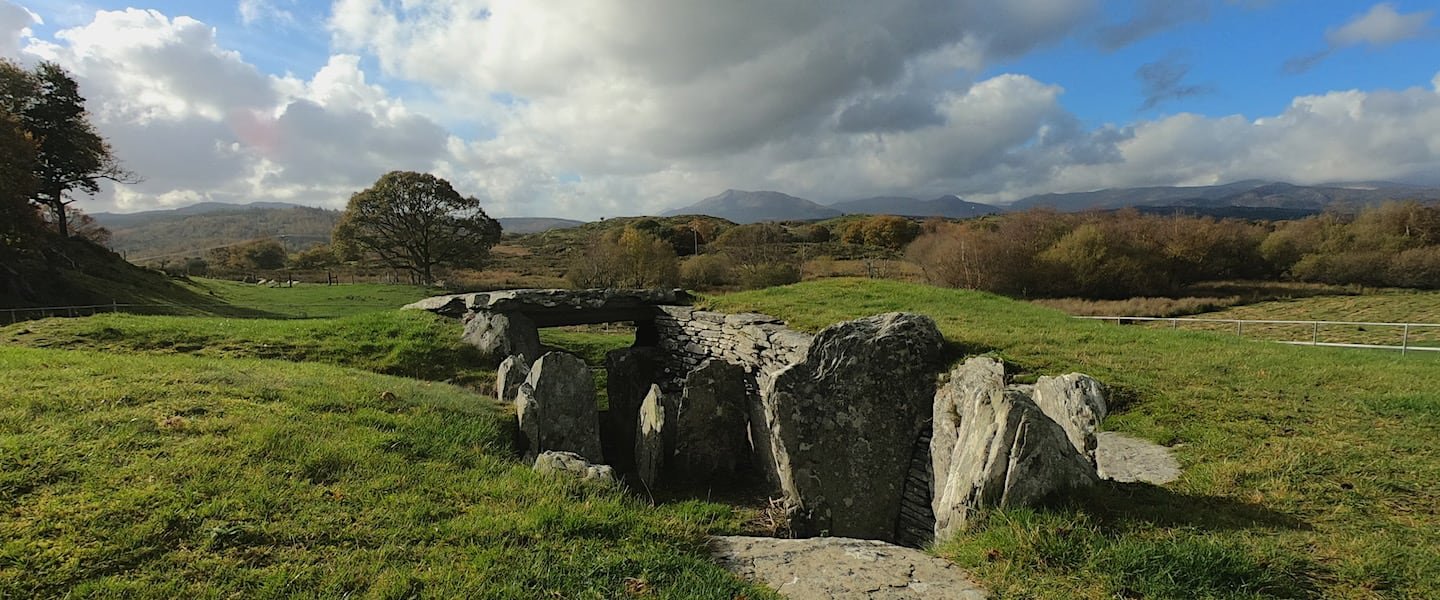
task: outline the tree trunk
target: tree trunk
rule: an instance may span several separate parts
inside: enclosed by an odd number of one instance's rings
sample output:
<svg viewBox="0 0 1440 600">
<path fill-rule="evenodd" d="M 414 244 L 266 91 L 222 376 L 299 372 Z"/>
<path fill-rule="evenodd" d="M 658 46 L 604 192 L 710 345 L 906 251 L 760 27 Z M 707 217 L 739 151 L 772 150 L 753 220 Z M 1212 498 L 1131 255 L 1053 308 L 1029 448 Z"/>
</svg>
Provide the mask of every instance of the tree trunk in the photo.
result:
<svg viewBox="0 0 1440 600">
<path fill-rule="evenodd" d="M 68 238 L 69 234 L 68 221 L 64 203 L 60 194 L 55 194 L 46 202 L 55 220 L 55 224 L 58 231 L 62 238 Z"/>
</svg>

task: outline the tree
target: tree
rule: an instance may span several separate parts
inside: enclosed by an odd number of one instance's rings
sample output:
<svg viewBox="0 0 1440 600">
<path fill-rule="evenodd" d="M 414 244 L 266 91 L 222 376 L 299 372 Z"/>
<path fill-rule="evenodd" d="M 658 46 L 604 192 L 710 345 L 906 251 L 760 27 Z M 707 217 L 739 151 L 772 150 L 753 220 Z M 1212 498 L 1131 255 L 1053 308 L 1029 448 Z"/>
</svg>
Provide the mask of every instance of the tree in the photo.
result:
<svg viewBox="0 0 1440 600">
<path fill-rule="evenodd" d="M 600 236 L 573 259 L 566 275 L 571 284 L 579 288 L 606 287 L 623 287 L 638 288 L 675 286 L 679 280 L 678 260 L 671 245 L 655 235 L 632 225 L 621 230 Z"/>
<path fill-rule="evenodd" d="M 7 112 L 0 110 L 0 156 L 5 157 L 0 162 L 0 241 L 7 246 L 13 237 L 36 230 L 39 224 L 36 218 L 36 212 L 28 203 L 35 187 L 32 172 L 35 155 L 35 146 L 30 136 L 20 128 L 19 121 Z"/>
<path fill-rule="evenodd" d="M 391 268 L 408 270 L 419 281 L 428 285 L 435 281 L 434 270 L 437 266 L 480 267 L 488 257 L 489 251 L 501 238 L 501 228 L 498 222 L 488 216 L 474 197 L 462 197 L 446 180 L 422 173 L 395 171 L 383 175 L 373 186 L 353 195 L 332 236 L 342 254 L 353 257 L 365 253 L 374 255 Z"/>
<path fill-rule="evenodd" d="M 102 180 L 133 184 L 140 180 L 116 161 L 109 145 L 95 130 L 89 121 L 77 84 L 63 68 L 52 62 L 43 62 L 30 72 L 10 61 L 0 60 L 0 110 L 16 116 L 21 128 L 34 142 L 36 151 L 32 171 L 35 187 L 32 200 L 49 211 L 52 222 L 62 236 L 71 235 L 66 207 L 76 201 L 68 195 L 77 190 L 87 194 L 97 193 Z"/>
</svg>

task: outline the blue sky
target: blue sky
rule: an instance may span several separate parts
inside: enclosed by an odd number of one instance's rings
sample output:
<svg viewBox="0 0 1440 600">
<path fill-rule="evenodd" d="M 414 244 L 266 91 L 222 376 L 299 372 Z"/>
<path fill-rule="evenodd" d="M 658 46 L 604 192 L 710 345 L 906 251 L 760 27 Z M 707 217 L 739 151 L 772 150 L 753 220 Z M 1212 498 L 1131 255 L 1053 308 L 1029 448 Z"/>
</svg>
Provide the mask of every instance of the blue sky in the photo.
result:
<svg viewBox="0 0 1440 600">
<path fill-rule="evenodd" d="M 434 171 L 491 203 L 496 214 L 591 217 L 657 212 L 729 189 L 775 189 L 824 202 L 876 195 L 957 195 L 998 204 L 1035 193 L 1141 185 L 1198 185 L 1257 177 L 1303 183 L 1385 180 L 1440 184 L 1440 2 L 1293 0 L 894 0 L 838 0 L 824 5 L 741 0 L 723 3 L 680 3 L 664 0 L 462 0 L 410 3 L 387 0 L 242 0 L 238 2 L 0 0 L 0 54 L 25 62 L 52 59 L 78 75 L 99 126 L 146 183 L 101 193 L 95 210 L 139 210 L 202 201 L 282 200 L 336 207 L 389 168 Z"/>
</svg>

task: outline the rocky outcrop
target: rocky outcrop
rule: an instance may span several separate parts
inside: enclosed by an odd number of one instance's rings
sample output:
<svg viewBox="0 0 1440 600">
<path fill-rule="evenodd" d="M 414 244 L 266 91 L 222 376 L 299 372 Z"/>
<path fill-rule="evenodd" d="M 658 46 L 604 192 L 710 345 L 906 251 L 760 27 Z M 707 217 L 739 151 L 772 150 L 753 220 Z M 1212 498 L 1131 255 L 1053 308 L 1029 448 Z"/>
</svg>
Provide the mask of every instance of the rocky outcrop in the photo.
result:
<svg viewBox="0 0 1440 600">
<path fill-rule="evenodd" d="M 671 468 L 683 478 L 702 481 L 732 476 L 750 453 L 747 412 L 747 395 L 744 368 L 718 360 L 708 360 L 686 377 L 681 398 L 676 409 L 675 448 Z"/>
<path fill-rule="evenodd" d="M 496 398 L 505 403 L 514 404 L 519 393 L 520 388 L 528 378 L 531 363 L 520 356 L 511 355 L 501 362 L 497 370 L 496 383 Z"/>
<path fill-rule="evenodd" d="M 1055 377 L 1040 377 L 1034 386 L 1033 397 L 1036 404 L 1044 413 L 1063 427 L 1069 440 L 1091 464 L 1095 465 L 1096 435 L 1100 424 L 1107 415 L 1106 389 L 1100 382 L 1084 374 L 1073 373 Z"/>
<path fill-rule="evenodd" d="M 573 452 L 595 463 L 603 462 L 593 379 L 585 362 L 575 356 L 559 352 L 546 353 L 534 363 L 524 384 L 520 386 L 515 403 L 522 447 L 526 456 L 534 456 L 545 451 Z"/>
<path fill-rule="evenodd" d="M 951 373 L 949 382 L 937 393 L 934 405 L 932 451 L 935 480 L 933 507 L 936 539 L 943 539 L 964 528 L 975 515 L 986 508 L 1029 505 L 1057 492 L 1093 484 L 1098 478 L 1093 464 L 1072 444 L 1064 428 L 1036 406 L 1028 387 L 1004 385 L 1003 367 L 991 359 L 972 359 Z"/>
<path fill-rule="evenodd" d="M 526 361 L 533 361 L 539 358 L 541 352 L 537 328 L 529 318 L 522 314 L 515 314 L 482 312 L 470 315 L 465 322 L 462 340 L 475 347 L 494 364 L 500 362 L 506 357 L 514 355 L 522 356 Z"/>
<path fill-rule="evenodd" d="M 724 568 L 745 579 L 765 584 L 784 597 L 794 600 L 983 600 L 989 595 L 963 571 L 948 561 L 915 549 L 901 547 L 879 541 L 830 537 L 803 539 L 781 539 L 754 537 L 726 536 L 714 538 L 711 543 L 711 553 Z"/>
<path fill-rule="evenodd" d="M 896 523 L 911 461 L 911 449 L 929 418 L 934 395 L 934 380 L 943 340 L 932 319 L 898 312 L 833 325 L 816 336 L 804 360 L 777 373 L 762 394 L 768 437 L 773 458 L 772 473 L 795 510 L 791 526 L 801 535 L 819 534 L 889 540 L 896 539 Z"/>
<path fill-rule="evenodd" d="M 669 431 L 667 424 L 666 404 L 664 394 L 658 385 L 652 385 L 641 403 L 637 418 L 637 433 L 634 451 L 636 472 L 642 483 L 648 488 L 654 488 L 662 475 L 667 458 L 673 451 L 673 445 L 667 442 Z"/>
<path fill-rule="evenodd" d="M 614 483 L 616 480 L 613 468 L 608 465 L 598 465 L 590 463 L 583 457 L 577 454 L 569 452 L 546 451 L 539 454 L 534 462 L 533 469 L 539 473 L 555 474 L 604 483 Z"/>
</svg>

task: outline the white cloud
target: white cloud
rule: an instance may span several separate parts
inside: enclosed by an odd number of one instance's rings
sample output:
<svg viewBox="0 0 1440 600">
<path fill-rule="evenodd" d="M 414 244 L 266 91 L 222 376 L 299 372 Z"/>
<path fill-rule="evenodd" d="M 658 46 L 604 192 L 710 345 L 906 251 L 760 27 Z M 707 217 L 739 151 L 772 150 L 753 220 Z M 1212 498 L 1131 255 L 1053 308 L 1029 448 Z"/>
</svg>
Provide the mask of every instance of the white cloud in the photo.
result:
<svg viewBox="0 0 1440 600">
<path fill-rule="evenodd" d="M 1435 11 L 1431 10 L 1402 14 L 1397 11 L 1393 3 L 1383 2 L 1373 6 L 1368 12 L 1355 18 L 1338 28 L 1327 32 L 1326 39 L 1332 46 L 1339 47 L 1365 44 L 1383 46 L 1418 37 L 1430 30 L 1428 23 Z"/>
<path fill-rule="evenodd" d="M 0 0 L 0 57 L 16 57 L 20 55 L 21 41 L 31 36 L 30 25 L 44 24 L 40 17 L 27 9 L 6 0 Z"/>
<path fill-rule="evenodd" d="M 249 26 L 266 22 L 271 22 L 281 25 L 294 25 L 295 17 L 290 11 L 282 9 L 269 0 L 240 0 L 237 6 L 237 10 L 244 25 Z"/>
</svg>

